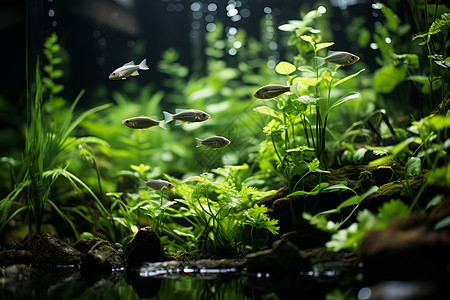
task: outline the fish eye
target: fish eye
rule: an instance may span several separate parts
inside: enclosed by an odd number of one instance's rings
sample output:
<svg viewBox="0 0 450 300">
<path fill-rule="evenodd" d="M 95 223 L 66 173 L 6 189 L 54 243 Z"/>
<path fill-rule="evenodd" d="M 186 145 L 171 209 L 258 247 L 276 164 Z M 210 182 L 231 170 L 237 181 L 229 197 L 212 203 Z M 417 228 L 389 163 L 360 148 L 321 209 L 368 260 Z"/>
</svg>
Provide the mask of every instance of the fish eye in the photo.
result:
<svg viewBox="0 0 450 300">
<path fill-rule="evenodd" d="M 202 117 L 206 117 L 206 113 L 205 115 L 203 112 Z"/>
</svg>

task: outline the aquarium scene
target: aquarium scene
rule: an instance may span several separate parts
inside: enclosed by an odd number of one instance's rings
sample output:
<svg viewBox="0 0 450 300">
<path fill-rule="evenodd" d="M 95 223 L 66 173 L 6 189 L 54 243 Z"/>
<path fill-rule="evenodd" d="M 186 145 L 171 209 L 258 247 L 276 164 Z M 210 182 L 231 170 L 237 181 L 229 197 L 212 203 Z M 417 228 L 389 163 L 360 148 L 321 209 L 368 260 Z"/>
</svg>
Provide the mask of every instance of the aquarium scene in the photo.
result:
<svg viewBox="0 0 450 300">
<path fill-rule="evenodd" d="M 237 299 L 242 300 L 269 299 L 383 300 L 450 299 L 450 5 L 447 1 L 429 0 L 26 0 L 2 4 L 0 31 L 3 38 L 3 71 L 0 92 L 0 299 Z"/>
</svg>

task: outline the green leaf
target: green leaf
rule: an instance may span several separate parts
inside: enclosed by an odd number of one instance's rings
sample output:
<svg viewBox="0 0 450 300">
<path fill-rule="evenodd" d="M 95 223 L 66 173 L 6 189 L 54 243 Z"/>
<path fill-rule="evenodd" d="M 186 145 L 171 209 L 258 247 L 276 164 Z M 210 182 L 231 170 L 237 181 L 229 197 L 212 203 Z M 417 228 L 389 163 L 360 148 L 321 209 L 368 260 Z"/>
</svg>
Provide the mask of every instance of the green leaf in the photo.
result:
<svg viewBox="0 0 450 300">
<path fill-rule="evenodd" d="M 338 85 L 347 81 L 348 80 L 349 80 L 358 75 L 366 69 L 361 69 L 361 70 L 354 74 L 348 76 L 340 80 L 333 84 L 332 83 L 332 88 L 336 87 Z"/>
<path fill-rule="evenodd" d="M 293 81 L 293 84 L 299 83 L 300 85 L 315 86 L 316 86 L 319 81 L 318 82 L 317 78 L 299 77 L 295 77 Z"/>
<path fill-rule="evenodd" d="M 297 191 L 288 195 L 287 197 L 293 196 L 306 195 L 317 195 L 323 189 L 327 187 L 328 187 L 329 183 L 321 183 L 317 185 L 309 192 L 303 191 Z"/>
<path fill-rule="evenodd" d="M 316 45 L 316 50 L 318 50 L 329 47 L 335 44 L 334 42 L 330 42 L 326 43 L 320 43 Z"/>
<path fill-rule="evenodd" d="M 427 210 L 439 204 L 445 196 L 443 194 L 439 194 L 435 196 L 430 200 L 426 206 L 424 210 Z"/>
<path fill-rule="evenodd" d="M 377 91 L 383 93 L 389 93 L 393 91 L 397 85 L 401 83 L 405 77 L 407 68 L 405 65 L 396 66 L 392 64 L 391 65 L 387 65 L 380 69 L 375 72 L 373 88 Z"/>
<path fill-rule="evenodd" d="M 312 44 L 314 43 L 313 39 L 309 36 L 307 35 L 304 35 L 300 36 L 300 38 L 307 42 L 311 43 Z"/>
<path fill-rule="evenodd" d="M 368 165 L 370 166 L 383 164 L 384 163 L 393 160 L 394 156 L 395 155 L 386 155 L 370 162 L 369 163 Z"/>
<path fill-rule="evenodd" d="M 325 193 L 329 192 L 342 191 L 348 190 L 351 191 L 356 194 L 356 192 L 354 190 L 347 186 L 343 184 L 337 184 L 333 185 L 323 189 L 321 192 Z"/>
<path fill-rule="evenodd" d="M 450 226 L 450 216 L 448 216 L 444 218 L 440 220 L 440 221 L 435 224 L 434 229 L 437 230 L 442 229 L 446 227 Z"/>
<path fill-rule="evenodd" d="M 110 192 L 106 193 L 106 196 L 117 198 L 122 198 L 120 197 L 124 194 L 121 192 Z"/>
<path fill-rule="evenodd" d="M 397 15 L 388 7 L 387 6 L 380 3 L 377 4 L 379 4 L 383 7 L 381 7 L 381 12 L 383 13 L 385 17 L 387 22 L 387 26 L 391 31 L 396 32 L 398 28 L 399 23 L 399 19 Z"/>
<path fill-rule="evenodd" d="M 296 71 L 296 67 L 292 64 L 288 62 L 282 61 L 276 66 L 275 71 L 280 74 L 284 75 L 288 75 Z"/>
<path fill-rule="evenodd" d="M 421 171 L 421 162 L 420 158 L 416 157 L 410 157 L 407 162 L 406 165 L 406 175 L 408 176 L 415 175 L 419 175 Z"/>
<path fill-rule="evenodd" d="M 55 94 L 59 93 L 60 92 L 64 89 L 64 85 L 59 84 L 51 86 L 52 93 Z"/>
<path fill-rule="evenodd" d="M 265 106 L 262 106 L 258 107 L 253 109 L 253 110 L 259 113 L 269 115 L 279 119 L 282 120 L 283 116 L 282 113 L 279 112 L 269 107 Z"/>
<path fill-rule="evenodd" d="M 333 104 L 329 109 L 330 110 L 335 107 L 340 105 L 350 100 L 352 100 L 360 97 L 360 93 L 354 92 L 338 100 L 334 103 Z"/>
<path fill-rule="evenodd" d="M 296 30 L 294 29 L 298 28 L 294 25 L 292 24 L 287 23 L 289 24 L 283 24 L 279 26 L 278 27 L 279 30 L 284 31 L 291 32 Z"/>
<path fill-rule="evenodd" d="M 64 74 L 62 70 L 54 70 L 48 75 L 53 79 L 55 79 L 63 77 Z"/>
<path fill-rule="evenodd" d="M 358 205 L 359 204 L 366 198 L 370 195 L 375 192 L 379 189 L 378 186 L 372 186 L 372 187 L 367 190 L 367 191 L 360 195 L 356 195 L 349 198 L 339 205 L 336 209 L 338 211 L 339 211 L 343 208 L 354 205 Z"/>
</svg>

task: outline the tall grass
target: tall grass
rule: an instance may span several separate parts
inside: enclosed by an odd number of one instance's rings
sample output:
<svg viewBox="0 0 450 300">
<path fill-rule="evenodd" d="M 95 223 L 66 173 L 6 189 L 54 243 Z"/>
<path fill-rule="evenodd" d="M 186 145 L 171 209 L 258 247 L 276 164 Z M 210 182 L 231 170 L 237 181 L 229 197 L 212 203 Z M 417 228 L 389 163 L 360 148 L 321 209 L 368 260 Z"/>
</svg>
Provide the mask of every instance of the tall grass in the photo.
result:
<svg viewBox="0 0 450 300">
<path fill-rule="evenodd" d="M 71 228 L 76 238 L 79 238 L 79 234 L 70 216 L 64 213 L 57 203 L 58 195 L 51 194 L 53 185 L 61 177 L 65 178 L 76 191 L 84 191 L 91 197 L 100 213 L 101 217 L 106 220 L 107 231 L 110 238 L 115 239 L 115 235 L 110 215 L 100 199 L 87 184 L 67 169 L 70 163 L 70 159 L 67 155 L 74 146 L 78 146 L 83 143 L 93 143 L 106 144 L 106 142 L 96 137 L 70 137 L 71 133 L 83 119 L 101 110 L 108 108 L 109 104 L 103 105 L 89 110 L 74 119 L 74 110 L 85 91 L 81 91 L 70 107 L 62 112 L 57 120 L 52 120 L 44 115 L 42 110 L 43 104 L 43 97 L 41 77 L 38 57 L 36 65 L 35 96 L 29 94 L 33 92 L 28 90 L 28 104 L 26 139 L 26 146 L 23 155 L 25 171 L 22 180 L 16 185 L 11 193 L 0 201 L 1 214 L 0 215 L 0 233 L 9 221 L 21 211 L 28 209 L 29 242 L 37 235 L 41 234 L 44 221 L 44 207 L 48 203 Z M 26 204 L 20 204 L 17 200 L 26 193 Z M 16 211 L 10 212 L 14 204 L 21 205 Z M 91 218 L 97 221 L 98 218 Z"/>
</svg>

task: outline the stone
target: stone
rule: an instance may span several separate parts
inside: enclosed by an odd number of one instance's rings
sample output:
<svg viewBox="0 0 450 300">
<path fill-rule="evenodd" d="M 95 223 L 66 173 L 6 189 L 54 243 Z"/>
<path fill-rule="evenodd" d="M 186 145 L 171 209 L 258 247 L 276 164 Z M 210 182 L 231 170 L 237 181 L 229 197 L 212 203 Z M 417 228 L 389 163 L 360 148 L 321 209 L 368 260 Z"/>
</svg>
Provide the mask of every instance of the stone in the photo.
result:
<svg viewBox="0 0 450 300">
<path fill-rule="evenodd" d="M 166 261 L 165 256 L 162 250 L 160 241 L 158 236 L 150 226 L 142 228 L 138 231 L 133 239 L 127 244 L 126 249 L 126 256 L 128 267 L 133 268 L 137 268 L 141 266 L 144 262 L 157 262 Z"/>
<path fill-rule="evenodd" d="M 26 264 L 24 265 L 30 264 L 31 260 L 32 254 L 30 251 L 17 249 L 12 249 L 10 250 L 1 251 L 0 254 L 0 267 L 4 267 L 16 264 Z"/>
<path fill-rule="evenodd" d="M 311 270 L 311 265 L 304 252 L 302 251 L 292 243 L 286 240 L 279 240 L 274 242 L 271 249 L 266 250 L 246 255 L 247 263 L 247 271 L 250 273 L 255 273 L 270 274 L 271 277 L 279 278 L 298 277 L 304 272 Z"/>
<path fill-rule="evenodd" d="M 366 280 L 370 282 L 377 282 L 381 280 L 420 280 L 441 279 L 449 276 L 450 264 L 450 233 L 446 230 L 435 231 L 427 215 L 418 213 L 414 213 L 407 217 L 391 221 L 387 228 L 383 230 L 375 230 L 367 232 L 362 241 L 361 246 L 361 256 L 363 264 L 363 272 Z"/>
<path fill-rule="evenodd" d="M 75 243 L 74 248 L 86 254 L 88 253 L 88 251 L 100 240 L 94 239 L 80 239 Z"/>
<path fill-rule="evenodd" d="M 32 257 L 31 262 L 32 266 L 49 267 L 70 267 L 77 268 L 80 264 L 84 258 L 85 254 L 68 245 L 65 243 L 46 233 L 37 238 L 33 244 L 31 248 Z"/>
<path fill-rule="evenodd" d="M 119 252 L 111 245 L 105 241 L 98 241 L 88 252 L 85 257 L 81 265 L 82 271 L 91 270 L 101 272 L 105 272 L 109 273 L 116 269 L 125 268 L 125 261 Z"/>
</svg>

